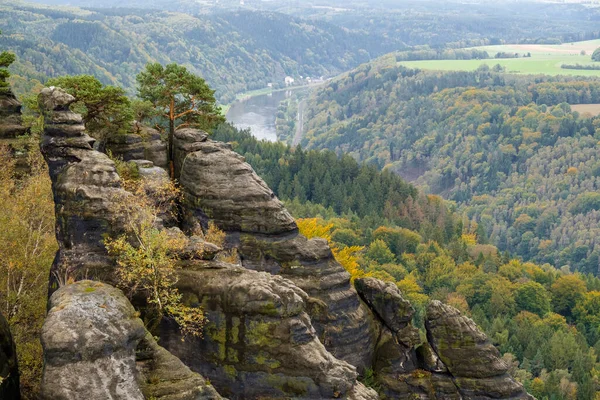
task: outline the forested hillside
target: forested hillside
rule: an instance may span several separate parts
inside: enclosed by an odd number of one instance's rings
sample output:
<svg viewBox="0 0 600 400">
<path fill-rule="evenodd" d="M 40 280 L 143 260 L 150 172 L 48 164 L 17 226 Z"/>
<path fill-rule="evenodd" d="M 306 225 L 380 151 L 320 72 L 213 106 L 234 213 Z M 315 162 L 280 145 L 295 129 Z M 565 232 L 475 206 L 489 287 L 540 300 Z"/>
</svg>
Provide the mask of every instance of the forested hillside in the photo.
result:
<svg viewBox="0 0 600 400">
<path fill-rule="evenodd" d="M 216 91 L 216 95 L 223 104 L 232 101 L 237 93 L 266 87 L 269 82 L 275 87 L 284 86 L 284 78 L 289 75 L 295 78 L 329 76 L 340 73 L 372 58 L 401 47 L 399 42 L 379 36 L 355 32 L 322 22 L 310 22 L 278 13 L 243 11 L 196 16 L 178 13 L 137 9 L 96 9 L 58 8 L 11 2 L 0 4 L 0 46 L 16 53 L 18 61 L 11 67 L 14 85 L 17 91 L 26 92 L 32 85 L 31 78 L 44 82 L 50 78 L 67 74 L 92 74 L 106 84 L 117 84 L 133 94 L 136 74 L 149 62 L 175 62 L 186 65 L 192 72 L 202 75 Z"/>
<path fill-rule="evenodd" d="M 366 35 L 376 34 L 397 41 L 404 42 L 407 46 L 458 47 L 505 43 L 557 43 L 598 38 L 599 31 L 597 23 L 600 13 L 600 9 L 586 4 L 577 4 L 573 2 L 542 2 L 521 0 L 517 2 L 482 1 L 478 2 L 445 1 L 441 2 L 416 0 L 400 1 L 359 0 L 329 1 L 320 3 L 285 0 L 270 1 L 254 0 L 245 0 L 242 5 L 239 0 L 207 0 L 203 1 L 181 0 L 168 1 L 164 0 L 143 1 L 139 0 L 106 0 L 100 5 L 92 0 L 38 0 L 39 3 L 84 6 L 149 8 L 197 14 L 218 10 L 237 10 L 241 8 L 252 10 L 273 11 L 317 21 L 324 21 L 352 31 L 359 31 Z"/>
<path fill-rule="evenodd" d="M 305 134 L 302 144 L 310 148 L 325 148 L 353 155 L 357 159 L 394 171 L 423 187 L 425 191 L 439 194 L 458 203 L 459 210 L 476 228 L 479 243 L 492 243 L 501 250 L 531 260 L 560 267 L 567 265 L 582 271 L 598 273 L 600 246 L 596 239 L 600 232 L 600 204 L 597 193 L 599 188 L 598 131 L 600 120 L 571 111 L 569 104 L 600 103 L 600 81 L 542 77 L 516 77 L 482 68 L 475 72 L 433 73 L 396 67 L 391 57 L 365 65 L 319 89 L 308 101 L 306 109 Z"/>
</svg>

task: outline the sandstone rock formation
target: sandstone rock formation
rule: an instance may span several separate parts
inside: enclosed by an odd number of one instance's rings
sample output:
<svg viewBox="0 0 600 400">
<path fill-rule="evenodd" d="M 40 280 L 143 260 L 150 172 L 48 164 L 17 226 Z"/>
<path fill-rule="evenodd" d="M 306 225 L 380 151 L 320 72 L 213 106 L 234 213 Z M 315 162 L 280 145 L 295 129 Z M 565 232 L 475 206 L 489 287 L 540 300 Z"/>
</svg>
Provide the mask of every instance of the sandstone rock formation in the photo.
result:
<svg viewBox="0 0 600 400">
<path fill-rule="evenodd" d="M 371 369 L 384 395 L 393 399 L 526 399 L 529 395 L 508 375 L 494 348 L 474 325 L 455 310 L 434 302 L 428 311 L 426 339 L 411 325 L 414 311 L 395 285 L 369 278 L 356 281 L 356 289 L 351 285 L 349 274 L 338 264 L 325 240 L 304 238 L 282 203 L 231 146 L 210 140 L 206 133 L 191 129 L 176 130 L 174 172 L 184 193 L 180 220 L 165 220 L 156 226 L 178 236 L 187 234 L 185 247 L 180 251 L 178 288 L 188 306 L 203 306 L 209 320 L 202 339 L 183 338 L 173 321 L 164 320 L 158 332 L 163 349 L 141 328 L 131 306 L 118 291 L 98 283 L 87 282 L 61 288 L 52 298 L 50 314 L 44 332 L 48 370 L 44 380 L 48 396 L 58 392 L 70 399 L 70 388 L 80 388 L 83 381 L 59 375 L 68 366 L 93 379 L 118 366 L 122 380 L 115 378 L 110 390 L 136 397 L 141 395 L 167 399 L 220 398 L 218 394 L 206 386 L 202 376 L 209 378 L 219 393 L 232 399 L 285 398 L 339 398 L 369 400 L 378 398 L 376 393 L 358 382 L 358 373 Z M 114 261 L 107 257 L 102 241 L 103 235 L 121 233 L 122 225 L 111 199 L 132 195 L 122 189 L 113 163 L 105 155 L 94 150 L 78 115 L 69 112 L 70 95 L 53 88 L 42 91 L 39 102 L 48 110 L 42 149 L 50 168 L 56 205 L 57 232 L 60 248 L 53 269 L 55 274 L 67 265 L 83 276 L 110 282 Z M 136 138 L 123 153 L 138 165 L 143 180 L 150 185 L 169 179 L 165 172 L 136 149 Z M 199 230 L 206 229 L 210 220 L 227 232 L 226 250 L 205 241 Z M 237 249 L 238 265 L 223 263 L 218 253 Z M 89 385 L 97 393 L 106 393 L 106 386 L 95 381 Z M 476 357 L 483 361 L 465 367 L 461 357 Z M 77 332 L 86 334 L 85 340 L 72 341 Z M 102 331 L 115 331 L 113 339 L 102 336 Z M 105 296 L 110 297 L 110 312 L 105 310 Z M 103 340 L 107 345 L 105 353 L 97 351 Z M 490 362 L 490 370 L 485 372 L 485 362 Z"/>
<path fill-rule="evenodd" d="M 23 126 L 22 121 L 21 110 L 22 106 L 11 91 L 0 94 L 0 139 L 14 138 L 26 134 L 28 130 L 27 128 Z"/>
<path fill-rule="evenodd" d="M 199 375 L 192 372 L 178 359 L 156 344 L 153 338 L 145 329 L 135 310 L 120 290 L 99 282 L 89 281 L 80 281 L 61 288 L 53 294 L 50 300 L 50 309 L 43 328 L 42 341 L 44 349 L 45 365 L 42 386 L 42 399 L 63 400 L 78 400 L 82 399 L 97 400 L 117 399 L 130 400 L 150 398 L 168 400 L 216 400 L 222 397 Z"/>
<path fill-rule="evenodd" d="M 188 228 L 199 222 L 204 228 L 208 220 L 214 221 L 218 227 L 227 232 L 230 245 L 238 249 L 244 267 L 280 275 L 289 279 L 308 294 L 312 303 L 322 305 L 311 309 L 310 316 L 319 338 L 334 356 L 348 362 L 361 370 L 371 365 L 377 332 L 377 324 L 350 284 L 350 276 L 334 258 L 326 241 L 320 239 L 308 240 L 299 234 L 294 220 L 269 188 L 247 163 L 226 144 L 209 140 L 205 134 L 190 129 L 175 132 L 176 171 L 180 170 L 180 181 L 185 197 L 184 209 L 185 223 Z"/>
<path fill-rule="evenodd" d="M 209 321 L 202 339 L 186 339 L 183 343 L 175 326 L 165 327 L 161 330 L 161 342 L 190 367 L 208 378 L 219 390 L 221 394 L 232 399 L 281 398 L 319 398 L 376 399 L 378 394 L 356 382 L 357 375 L 356 368 L 332 356 L 318 339 L 309 317 L 305 312 L 308 295 L 287 279 L 216 262 L 203 262 L 180 272 L 179 288 L 189 305 L 203 305 Z"/>
<path fill-rule="evenodd" d="M 432 301 L 428 307 L 425 325 L 429 342 L 434 352 L 444 364 L 463 398 L 468 399 L 485 399 L 498 398 L 525 399 L 532 398 L 524 390 L 522 386 L 511 378 L 508 374 L 508 366 L 500 357 L 500 353 L 472 320 L 464 316 L 456 309 L 437 301 Z"/>
<path fill-rule="evenodd" d="M 20 400 L 19 372 L 17 362 L 17 356 L 14 344 L 8 323 L 1 313 L 0 316 L 0 399 L 5 399 Z"/>
<path fill-rule="evenodd" d="M 67 275 L 77 278 L 87 275 L 96 279 L 105 279 L 110 281 L 112 266 L 102 242 L 104 235 L 122 232 L 122 223 L 115 216 L 115 200 L 128 194 L 122 188 L 114 163 L 104 154 L 93 149 L 94 139 L 87 135 L 80 115 L 70 111 L 69 106 L 75 101 L 74 97 L 57 88 L 44 88 L 40 94 L 38 99 L 45 116 L 45 127 L 41 145 L 41 151 L 48 164 L 55 204 L 59 250 L 52 268 L 51 279 L 51 288 L 56 289 L 58 280 L 64 280 Z"/>
<path fill-rule="evenodd" d="M 161 140 L 160 133 L 156 130 L 136 123 L 135 126 L 136 133 L 109 136 L 106 143 L 106 150 L 112 152 L 113 156 L 120 158 L 124 161 L 141 160 L 149 160 L 156 166 L 165 169 L 168 167 L 167 154 L 167 146 L 165 142 Z"/>
<path fill-rule="evenodd" d="M 17 175 L 23 175 L 30 172 L 29 155 L 30 142 L 19 138 L 29 133 L 29 129 L 23 125 L 21 111 L 22 105 L 10 90 L 0 94 L 0 144 L 4 144 L 8 146 L 15 161 L 15 171 Z"/>
</svg>

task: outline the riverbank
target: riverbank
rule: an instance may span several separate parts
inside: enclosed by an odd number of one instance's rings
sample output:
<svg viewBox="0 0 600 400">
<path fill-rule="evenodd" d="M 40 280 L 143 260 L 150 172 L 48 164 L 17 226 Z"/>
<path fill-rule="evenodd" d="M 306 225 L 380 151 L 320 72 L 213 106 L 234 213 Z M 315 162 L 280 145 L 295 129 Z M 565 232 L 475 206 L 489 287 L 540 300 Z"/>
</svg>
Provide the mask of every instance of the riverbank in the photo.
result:
<svg viewBox="0 0 600 400">
<path fill-rule="evenodd" d="M 241 93 L 236 95 L 236 99 L 232 102 L 224 105 L 220 105 L 221 114 L 226 115 L 229 110 L 234 103 L 247 100 L 253 97 L 270 94 L 283 91 L 291 90 L 295 90 L 305 88 L 312 88 L 321 85 L 327 81 L 322 82 L 313 83 L 306 85 L 302 85 L 290 86 L 282 88 L 272 89 L 274 88 L 264 88 L 246 92 Z"/>
</svg>

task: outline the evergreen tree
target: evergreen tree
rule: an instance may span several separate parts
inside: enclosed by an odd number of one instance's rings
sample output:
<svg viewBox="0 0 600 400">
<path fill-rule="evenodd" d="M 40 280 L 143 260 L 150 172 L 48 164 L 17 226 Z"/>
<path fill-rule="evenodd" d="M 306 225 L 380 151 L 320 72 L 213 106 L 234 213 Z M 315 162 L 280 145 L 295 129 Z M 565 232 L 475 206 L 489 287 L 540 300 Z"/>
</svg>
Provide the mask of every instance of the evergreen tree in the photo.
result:
<svg viewBox="0 0 600 400">
<path fill-rule="evenodd" d="M 0 94 L 4 94 L 9 92 L 10 88 L 7 80 L 10 74 L 7 68 L 14 62 L 16 58 L 14 54 L 6 51 L 0 52 Z"/>
<path fill-rule="evenodd" d="M 137 77 L 139 97 L 145 101 L 149 101 L 154 107 L 168 122 L 168 143 L 169 149 L 168 154 L 171 164 L 173 160 L 173 137 L 175 129 L 180 127 L 193 126 L 203 129 L 209 129 L 225 120 L 217 106 L 213 91 L 206 83 L 204 79 L 191 73 L 184 67 L 174 63 L 163 66 L 158 63 L 148 63 L 144 71 L 139 73 Z"/>
</svg>

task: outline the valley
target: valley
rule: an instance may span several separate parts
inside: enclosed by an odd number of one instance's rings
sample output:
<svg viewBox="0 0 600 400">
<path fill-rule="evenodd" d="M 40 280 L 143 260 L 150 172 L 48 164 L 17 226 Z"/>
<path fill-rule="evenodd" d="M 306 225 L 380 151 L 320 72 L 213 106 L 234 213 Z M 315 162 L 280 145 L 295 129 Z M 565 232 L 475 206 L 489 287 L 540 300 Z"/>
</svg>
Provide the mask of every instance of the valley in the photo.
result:
<svg viewBox="0 0 600 400">
<path fill-rule="evenodd" d="M 0 0 L 0 235 L 0 400 L 96 399 L 177 400 L 331 399 L 600 400 L 600 62 L 591 59 L 600 55 L 600 8 L 596 2 L 384 0 L 329 0 L 318 2 L 243 0 L 194 1 Z"/>
</svg>

